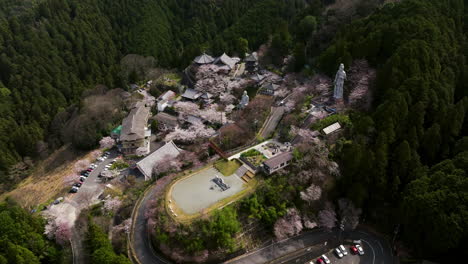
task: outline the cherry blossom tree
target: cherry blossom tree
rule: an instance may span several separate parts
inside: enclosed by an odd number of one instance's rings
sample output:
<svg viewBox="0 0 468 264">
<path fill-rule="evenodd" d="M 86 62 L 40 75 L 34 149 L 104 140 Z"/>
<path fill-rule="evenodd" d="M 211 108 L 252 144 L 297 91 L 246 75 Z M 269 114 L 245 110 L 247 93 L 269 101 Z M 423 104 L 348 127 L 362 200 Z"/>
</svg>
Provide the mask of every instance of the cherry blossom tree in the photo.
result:
<svg viewBox="0 0 468 264">
<path fill-rule="evenodd" d="M 305 216 L 303 220 L 304 224 L 304 227 L 308 229 L 312 229 L 318 226 L 316 222 L 311 220 L 312 219 L 308 219 L 310 218 L 306 216 L 306 218 Z"/>
<path fill-rule="evenodd" d="M 175 172 L 180 170 L 183 164 L 182 163 L 177 157 L 174 157 L 169 155 L 165 155 L 161 160 L 154 165 L 153 169 L 153 173 L 160 174 L 166 173 L 169 172 Z"/>
<path fill-rule="evenodd" d="M 232 104 L 235 102 L 236 98 L 237 97 L 235 97 L 230 93 L 222 93 L 219 98 L 220 98 L 220 100 L 223 104 L 227 105 Z"/>
<path fill-rule="evenodd" d="M 102 155 L 102 151 L 100 150 L 96 150 L 92 151 L 90 155 L 93 160 L 95 160 Z"/>
<path fill-rule="evenodd" d="M 125 220 L 120 224 L 118 225 L 113 227 L 112 230 L 114 232 L 122 232 L 122 231 L 128 234 L 130 231 L 132 223 L 132 219 L 130 218 L 129 218 Z"/>
<path fill-rule="evenodd" d="M 59 222 L 56 227 L 55 234 L 55 239 L 57 243 L 63 246 L 70 240 L 72 234 L 70 225 L 68 223 L 64 222 Z"/>
<path fill-rule="evenodd" d="M 186 114 L 194 114 L 196 115 L 198 113 L 199 107 L 197 104 L 190 102 L 179 101 L 174 104 L 174 108 L 179 112 Z"/>
<path fill-rule="evenodd" d="M 104 137 L 99 141 L 100 147 L 100 148 L 104 149 L 108 149 L 113 147 L 115 144 L 115 140 L 110 137 Z"/>
<path fill-rule="evenodd" d="M 65 176 L 63 181 L 66 186 L 70 186 L 71 185 L 80 178 L 78 176 L 76 173 L 72 173 L 70 174 L 69 174 Z"/>
<path fill-rule="evenodd" d="M 173 140 L 185 142 L 189 143 L 193 142 L 197 140 L 201 140 L 212 136 L 216 133 L 214 129 L 210 128 L 207 128 L 204 124 L 200 122 L 197 122 L 187 129 L 183 129 L 179 127 L 176 127 L 173 131 L 166 135 L 165 140 L 166 142 Z"/>
<path fill-rule="evenodd" d="M 216 105 L 213 105 L 212 107 L 204 109 L 199 111 L 199 116 L 208 121 L 212 123 L 223 123 L 227 122 L 227 120 L 225 112 L 222 112 L 218 111 L 215 109 Z"/>
<path fill-rule="evenodd" d="M 289 208 L 285 216 L 277 220 L 274 226 L 274 232 L 277 239 L 280 240 L 285 239 L 285 238 L 299 234 L 302 230 L 303 226 L 299 212 L 294 208 Z"/>
<path fill-rule="evenodd" d="M 326 229 L 331 229 L 336 226 L 337 220 L 335 211 L 332 205 L 327 205 L 326 208 L 318 212 L 318 225 L 321 227 L 328 228 Z"/>
<path fill-rule="evenodd" d="M 104 206 L 103 207 L 106 211 L 110 212 L 114 212 L 121 206 L 122 202 L 118 197 L 113 197 L 115 198 L 110 198 L 105 200 L 104 202 Z"/>
<path fill-rule="evenodd" d="M 322 192 L 322 190 L 319 186 L 312 184 L 304 191 L 300 192 L 300 195 L 301 199 L 310 203 L 310 202 L 315 201 L 320 199 Z"/>
<path fill-rule="evenodd" d="M 89 169 L 90 163 L 87 159 L 81 159 L 83 160 L 78 160 L 74 165 L 74 169 L 77 173 L 87 169 L 88 167 Z"/>
</svg>

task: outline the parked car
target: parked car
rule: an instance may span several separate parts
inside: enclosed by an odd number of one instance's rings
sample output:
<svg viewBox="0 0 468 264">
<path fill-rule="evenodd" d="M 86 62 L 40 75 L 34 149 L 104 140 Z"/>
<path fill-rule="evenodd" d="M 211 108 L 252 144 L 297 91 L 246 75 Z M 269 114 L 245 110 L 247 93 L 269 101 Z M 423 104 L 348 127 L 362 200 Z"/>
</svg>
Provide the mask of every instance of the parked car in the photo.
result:
<svg viewBox="0 0 468 264">
<path fill-rule="evenodd" d="M 108 164 L 104 167 L 107 168 L 109 168 L 113 165 L 109 164 Z"/>
<path fill-rule="evenodd" d="M 78 188 L 74 186 L 73 186 L 70 191 L 70 193 L 76 193 L 78 190 Z"/>
<path fill-rule="evenodd" d="M 316 263 L 319 264 L 325 264 L 324 260 L 322 258 L 318 258 Z M 313 264 L 313 260 L 312 262 L 311 260 L 309 264 Z"/>
<path fill-rule="evenodd" d="M 80 175 L 83 175 L 89 173 L 88 171 L 84 170 L 85 171 L 81 171 Z"/>
<path fill-rule="evenodd" d="M 93 169 L 92 168 L 88 168 L 87 170 L 88 172 L 92 172 Z"/>
<path fill-rule="evenodd" d="M 78 187 L 78 188 L 82 186 L 82 182 L 77 182 L 73 184 L 74 187 Z"/>
<path fill-rule="evenodd" d="M 54 204 L 56 204 L 54 205 L 61 203 L 59 202 L 63 201 L 64 198 L 62 197 L 60 197 L 56 199 L 53 203 Z"/>
<path fill-rule="evenodd" d="M 107 151 L 103 154 L 108 155 L 112 154 L 108 151 Z"/>
<path fill-rule="evenodd" d="M 359 256 L 360 255 L 364 255 L 364 251 L 361 245 L 357 244 L 354 246 L 357 248 Z"/>
<path fill-rule="evenodd" d="M 351 253 L 354 254 L 358 254 L 358 250 L 355 246 L 351 246 L 350 249 Z"/>
<path fill-rule="evenodd" d="M 331 262 L 326 255 L 322 255 L 321 257 L 326 264 L 330 264 Z"/>
<path fill-rule="evenodd" d="M 85 173 L 81 176 L 88 177 L 90 173 L 88 172 Z"/>
<path fill-rule="evenodd" d="M 334 252 L 337 256 L 339 258 L 343 258 L 344 255 L 343 254 L 339 248 L 335 248 L 334 251 Z"/>
<path fill-rule="evenodd" d="M 86 177 L 82 176 L 80 176 L 80 180 L 79 178 L 80 182 L 84 182 L 86 179 Z"/>
<path fill-rule="evenodd" d="M 344 256 L 348 255 L 348 253 L 343 245 L 341 245 L 337 248 L 339 248 L 341 252 Z"/>
</svg>

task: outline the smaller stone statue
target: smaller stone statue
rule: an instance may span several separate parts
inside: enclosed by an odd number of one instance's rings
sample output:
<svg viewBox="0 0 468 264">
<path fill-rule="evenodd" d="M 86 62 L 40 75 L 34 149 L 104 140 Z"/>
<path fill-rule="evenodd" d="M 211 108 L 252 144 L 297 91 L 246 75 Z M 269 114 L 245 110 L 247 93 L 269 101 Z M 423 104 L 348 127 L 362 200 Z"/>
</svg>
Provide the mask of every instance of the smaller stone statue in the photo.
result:
<svg viewBox="0 0 468 264">
<path fill-rule="evenodd" d="M 343 96 L 343 90 L 344 82 L 346 79 L 347 78 L 346 73 L 344 70 L 344 65 L 345 64 L 341 63 L 335 77 L 334 84 L 334 92 L 333 96 L 335 99 L 336 100 L 342 100 Z"/>
<path fill-rule="evenodd" d="M 246 107 L 249 103 L 249 97 L 246 90 L 245 92 L 244 90 L 244 92 L 241 99 L 239 106 L 240 109 L 242 109 Z"/>
</svg>

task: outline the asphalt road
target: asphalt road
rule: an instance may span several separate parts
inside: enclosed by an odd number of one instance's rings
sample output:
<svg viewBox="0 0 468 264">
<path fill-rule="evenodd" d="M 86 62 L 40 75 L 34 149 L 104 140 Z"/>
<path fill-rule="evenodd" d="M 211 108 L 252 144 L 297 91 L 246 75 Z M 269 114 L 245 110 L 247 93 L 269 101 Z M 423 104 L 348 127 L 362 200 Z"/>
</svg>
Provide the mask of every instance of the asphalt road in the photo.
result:
<svg viewBox="0 0 468 264">
<path fill-rule="evenodd" d="M 102 193 L 103 189 L 103 185 L 101 181 L 98 176 L 104 169 L 106 165 L 110 163 L 118 154 L 115 150 L 112 150 L 108 158 L 102 162 L 96 163 L 98 165 L 89 175 L 83 183 L 81 187 L 76 194 L 71 194 L 70 200 L 70 204 L 80 210 L 85 207 L 89 206 L 90 202 L 95 199 Z M 73 263 L 78 264 L 85 263 L 84 253 L 83 246 L 82 235 L 74 228 L 72 231 L 71 245 L 73 254 Z M 79 182 L 79 176 L 76 181 Z"/>
<path fill-rule="evenodd" d="M 344 232 L 340 235 L 339 229 L 331 232 L 319 229 L 314 231 L 305 233 L 301 235 L 278 243 L 225 262 L 226 263 L 244 264 L 251 263 L 269 263 L 273 264 L 282 263 L 286 263 L 291 264 L 315 262 L 318 257 L 325 253 L 329 257 L 332 263 L 391 264 L 395 263 L 390 246 L 387 241 L 375 235 L 359 229 L 351 232 Z M 361 244 L 365 252 L 363 256 L 356 257 L 348 256 L 341 259 L 337 258 L 330 252 L 340 244 L 344 244 L 349 254 L 349 248 L 353 240 L 361 240 Z M 299 245 L 297 249 L 291 248 L 295 245 Z"/>
<path fill-rule="evenodd" d="M 384 239 L 360 229 L 350 232 L 345 232 L 341 233 L 337 230 L 329 231 L 321 229 L 315 229 L 295 237 L 284 240 L 252 252 L 248 253 L 225 262 L 231 264 L 252 264 L 269 263 L 273 264 L 280 263 L 308 263 L 312 260 L 316 260 L 319 255 L 329 252 L 340 244 L 344 244 L 348 249 L 352 240 L 356 240 L 360 239 L 365 252 L 365 256 L 349 256 L 333 263 L 342 263 L 350 264 L 354 263 L 375 264 L 395 264 L 389 243 Z M 133 262 L 140 264 L 165 264 L 172 263 L 154 251 L 149 240 L 149 231 L 147 228 L 147 220 L 144 213 L 149 209 L 153 197 L 158 196 L 163 189 L 165 185 L 157 183 L 150 189 L 142 199 L 138 208 L 134 214 L 134 221 L 131 236 L 131 244 L 134 250 L 135 255 L 138 260 Z M 332 253 L 326 255 L 333 259 Z"/>
<path fill-rule="evenodd" d="M 132 258 L 131 258 L 134 263 L 143 264 L 161 264 L 172 263 L 163 257 L 155 253 L 151 245 L 149 237 L 150 232 L 147 227 L 147 220 L 144 213 L 150 209 L 152 198 L 161 193 L 165 185 L 156 183 L 156 184 L 149 188 L 151 188 L 145 195 L 140 202 L 140 205 L 134 213 L 132 227 L 132 231 L 130 234 L 131 238 L 130 239 L 131 247 L 133 247 L 135 255 L 137 259 L 136 261 Z"/>
<path fill-rule="evenodd" d="M 267 118 L 263 127 L 262 131 L 260 131 L 260 136 L 263 138 L 268 138 L 275 130 L 285 111 L 284 107 L 280 106 L 278 107 L 272 107 L 270 114 Z"/>
</svg>

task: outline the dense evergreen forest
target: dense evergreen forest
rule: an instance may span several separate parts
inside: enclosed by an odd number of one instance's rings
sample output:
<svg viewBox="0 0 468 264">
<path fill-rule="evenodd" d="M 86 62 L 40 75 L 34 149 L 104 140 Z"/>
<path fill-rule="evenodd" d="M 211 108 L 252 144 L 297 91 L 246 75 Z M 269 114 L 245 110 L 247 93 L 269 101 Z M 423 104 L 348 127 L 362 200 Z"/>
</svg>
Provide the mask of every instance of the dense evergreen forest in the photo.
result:
<svg viewBox="0 0 468 264">
<path fill-rule="evenodd" d="M 467 1 L 456 0 L 444 1 L 413 0 L 394 5 L 387 5 L 369 17 L 355 22 L 339 35 L 331 46 L 319 58 L 320 67 L 326 72 L 333 73 L 338 63 L 343 62 L 348 66 L 352 59 L 365 58 L 378 69 L 377 81 L 374 87 L 374 110 L 370 113 L 356 113 L 351 116 L 353 127 L 349 141 L 340 143 L 338 157 L 344 177 L 340 182 L 342 190 L 357 204 L 366 208 L 369 216 L 392 232 L 394 227 L 400 224 L 402 237 L 421 255 L 428 256 L 442 254 L 454 255 L 467 250 L 468 232 L 468 179 L 466 173 L 468 169 L 468 66 L 466 61 L 468 53 L 467 30 Z"/>
<path fill-rule="evenodd" d="M 58 135 L 69 119 L 57 118 L 57 114 L 68 112 L 71 106 L 81 107 L 83 92 L 98 84 L 126 89 L 128 77 L 122 74 L 119 63 L 124 55 L 134 53 L 155 58 L 157 65 L 169 68 L 184 68 L 195 56 L 206 50 L 215 56 L 223 52 L 242 55 L 246 50 L 254 50 L 272 37 L 272 49 L 281 56 L 293 52 L 296 57 L 295 70 L 300 70 L 305 64 L 333 76 L 340 61 L 349 66 L 354 59 L 367 59 L 378 71 L 377 81 L 373 88 L 374 104 L 371 112 L 350 114 L 352 128 L 347 137 L 334 147 L 333 155 L 339 162 L 343 176 L 338 183 L 340 194 L 344 194 L 365 210 L 367 217 L 390 233 L 399 225 L 399 236 L 421 256 L 445 256 L 468 251 L 468 179 L 466 173 L 468 169 L 468 83 L 467 0 L 407 0 L 397 4 L 388 4 L 365 18 L 355 21 L 340 31 L 326 50 L 322 52 L 323 44 L 332 39 L 328 36 L 312 34 L 316 27 L 327 23 L 326 17 L 320 17 L 321 1 L 305 0 L 228 0 L 222 1 L 194 0 L 53 0 L 31 1 L 0 0 L 0 181 L 10 183 L 0 189 L 11 188 L 20 179 L 12 178 L 11 167 L 26 157 L 37 158 L 40 152 L 50 152 L 66 141 Z M 23 234 L 10 233 L 16 230 L 29 230 L 39 237 L 41 232 L 39 223 L 26 217 L 18 208 L 1 206 L 0 217 L 6 229 L 0 233 L 2 248 L 14 249 L 26 256 L 34 254 L 53 264 L 58 253 L 44 241 L 40 250 L 26 243 Z M 90 122 L 86 123 L 95 139 L 109 131 Z M 20 218 L 27 222 L 19 228 L 11 228 L 11 224 Z M 90 149 L 97 141 L 85 146 Z M 46 257 L 43 248 L 49 250 Z"/>
<path fill-rule="evenodd" d="M 44 220 L 36 216 L 32 216 L 21 208 L 10 201 L 0 204 L 0 263 L 20 263 L 25 264 L 54 263 L 61 263 L 61 252 L 55 244 L 47 239 L 44 234 Z"/>
</svg>

